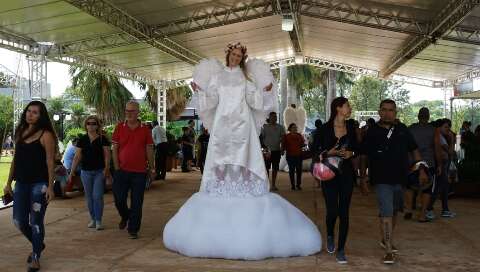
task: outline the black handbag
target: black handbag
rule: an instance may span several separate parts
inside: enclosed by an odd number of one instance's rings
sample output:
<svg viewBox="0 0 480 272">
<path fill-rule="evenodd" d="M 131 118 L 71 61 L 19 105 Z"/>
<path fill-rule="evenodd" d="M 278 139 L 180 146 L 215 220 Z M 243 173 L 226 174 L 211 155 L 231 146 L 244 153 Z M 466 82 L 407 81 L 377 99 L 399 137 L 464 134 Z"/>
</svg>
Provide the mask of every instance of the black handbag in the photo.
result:
<svg viewBox="0 0 480 272">
<path fill-rule="evenodd" d="M 9 204 L 13 201 L 13 197 L 10 193 L 6 193 L 2 198 L 2 199 L 4 206 L 7 206 Z"/>
</svg>

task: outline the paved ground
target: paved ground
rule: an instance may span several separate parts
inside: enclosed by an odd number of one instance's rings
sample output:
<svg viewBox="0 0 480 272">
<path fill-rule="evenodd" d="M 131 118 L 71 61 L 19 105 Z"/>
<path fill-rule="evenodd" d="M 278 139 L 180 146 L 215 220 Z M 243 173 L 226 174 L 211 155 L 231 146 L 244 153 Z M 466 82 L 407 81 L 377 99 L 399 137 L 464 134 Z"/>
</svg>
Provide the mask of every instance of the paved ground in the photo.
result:
<svg viewBox="0 0 480 272">
<path fill-rule="evenodd" d="M 167 221 L 199 186 L 200 172 L 190 174 L 170 173 L 166 183 L 157 183 L 146 193 L 144 207 L 144 218 L 139 240 L 128 240 L 126 232 L 116 229 L 119 218 L 114 207 L 111 194 L 107 194 L 104 221 L 107 230 L 98 232 L 87 228 L 88 215 L 81 197 L 70 200 L 56 200 L 48 207 L 46 222 L 46 242 L 47 248 L 42 258 L 42 271 L 296 271 L 470 271 L 480 271 L 480 199 L 452 199 L 451 208 L 459 213 L 457 218 L 448 220 L 440 219 L 432 223 L 422 224 L 400 220 L 396 238 L 400 251 L 398 263 L 392 266 L 386 266 L 381 263 L 382 250 L 378 246 L 379 235 L 375 203 L 373 195 L 365 197 L 356 191 L 353 197 L 351 212 L 350 234 L 347 246 L 348 265 L 338 265 L 332 256 L 323 251 L 315 256 L 266 260 L 262 261 L 237 261 L 187 258 L 165 249 L 162 242 L 162 230 Z M 26 267 L 25 260 L 30 249 L 29 245 L 11 224 L 11 209 L 0 211 L 0 271 L 24 271 Z M 318 225 L 325 236 L 324 215 L 324 204 L 321 192 L 314 190 L 313 181 L 306 173 L 304 183 L 304 190 L 300 192 L 290 192 L 286 174 L 282 173 L 280 177 L 280 194 L 302 210 Z"/>
</svg>

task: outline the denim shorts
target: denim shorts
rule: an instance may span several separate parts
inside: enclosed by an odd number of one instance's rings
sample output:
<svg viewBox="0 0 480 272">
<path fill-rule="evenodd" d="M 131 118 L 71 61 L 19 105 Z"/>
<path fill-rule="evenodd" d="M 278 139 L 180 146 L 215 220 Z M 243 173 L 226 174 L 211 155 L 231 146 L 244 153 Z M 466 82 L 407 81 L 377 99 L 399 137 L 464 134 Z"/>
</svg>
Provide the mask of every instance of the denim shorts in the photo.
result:
<svg viewBox="0 0 480 272">
<path fill-rule="evenodd" d="M 379 217 L 392 217 L 398 213 L 396 212 L 403 212 L 403 207 L 404 191 L 401 184 L 378 184 L 374 187 L 376 188 L 376 192 L 379 211 Z"/>
</svg>

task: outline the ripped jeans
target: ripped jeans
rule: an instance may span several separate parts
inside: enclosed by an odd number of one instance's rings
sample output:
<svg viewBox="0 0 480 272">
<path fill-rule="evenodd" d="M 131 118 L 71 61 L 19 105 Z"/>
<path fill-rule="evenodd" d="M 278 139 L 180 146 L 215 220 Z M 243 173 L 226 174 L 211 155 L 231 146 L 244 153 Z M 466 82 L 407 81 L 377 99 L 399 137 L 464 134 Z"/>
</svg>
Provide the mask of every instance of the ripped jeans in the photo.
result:
<svg viewBox="0 0 480 272">
<path fill-rule="evenodd" d="M 47 182 L 27 183 L 22 183 L 17 181 L 14 188 L 13 219 L 14 224 L 31 243 L 32 247 L 33 257 L 39 259 L 43 248 L 43 243 L 45 234 L 44 225 L 44 218 L 47 204 L 46 199 L 46 193 L 48 184 Z"/>
</svg>

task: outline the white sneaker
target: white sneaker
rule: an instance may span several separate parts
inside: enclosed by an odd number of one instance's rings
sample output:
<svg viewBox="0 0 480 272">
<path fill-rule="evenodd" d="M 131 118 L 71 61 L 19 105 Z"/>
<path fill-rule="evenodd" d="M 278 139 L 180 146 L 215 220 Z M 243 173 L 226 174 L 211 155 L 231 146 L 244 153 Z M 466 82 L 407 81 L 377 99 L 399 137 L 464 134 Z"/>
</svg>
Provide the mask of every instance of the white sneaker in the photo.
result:
<svg viewBox="0 0 480 272">
<path fill-rule="evenodd" d="M 97 231 L 102 230 L 104 230 L 104 228 L 101 222 L 102 221 L 96 221 L 95 226 L 96 224 L 96 229 Z"/>
<path fill-rule="evenodd" d="M 90 228 L 95 228 L 96 226 L 96 224 L 94 220 L 92 220 L 88 223 L 87 227 Z"/>
</svg>

